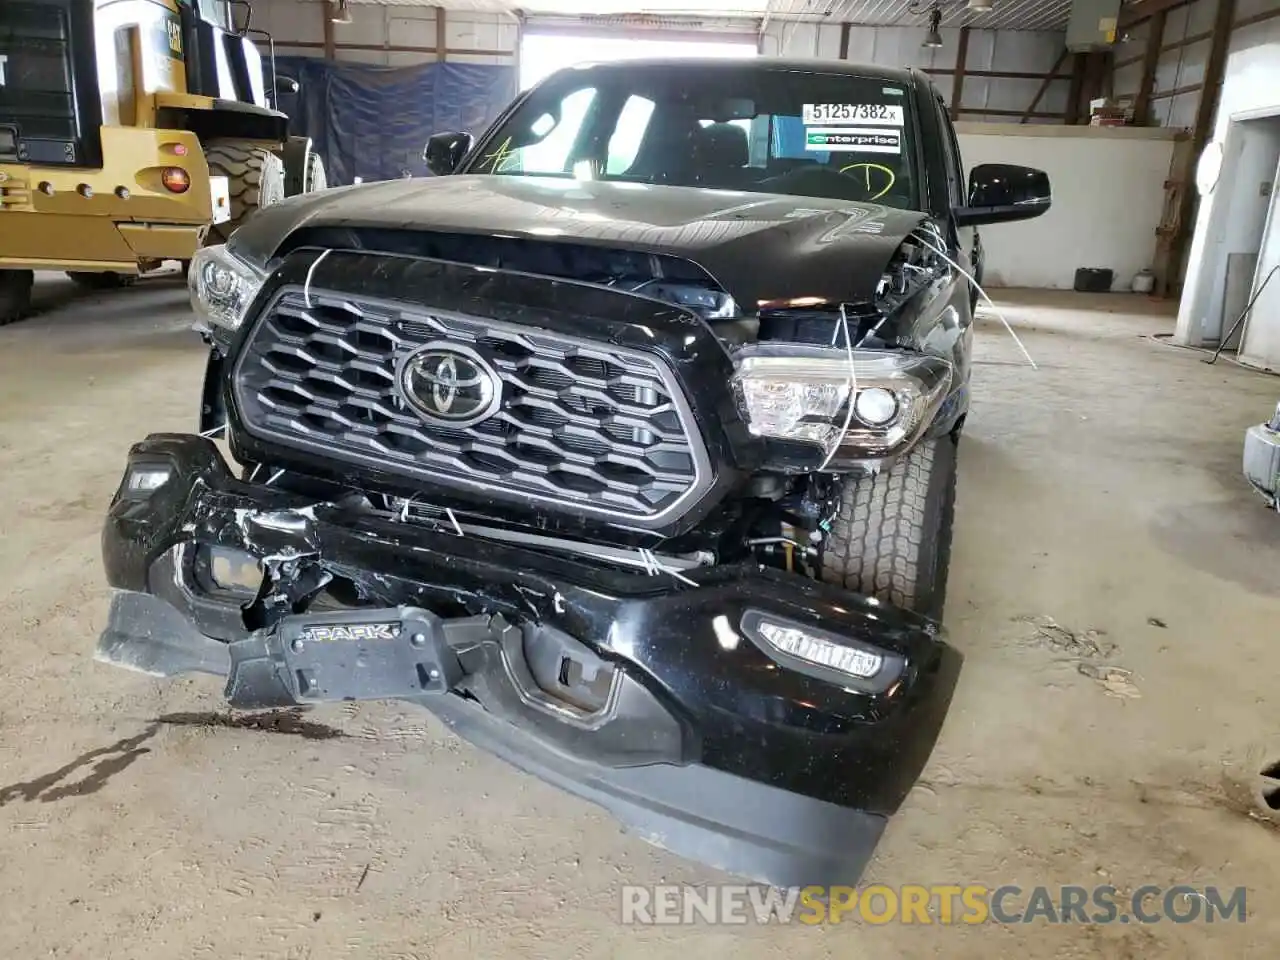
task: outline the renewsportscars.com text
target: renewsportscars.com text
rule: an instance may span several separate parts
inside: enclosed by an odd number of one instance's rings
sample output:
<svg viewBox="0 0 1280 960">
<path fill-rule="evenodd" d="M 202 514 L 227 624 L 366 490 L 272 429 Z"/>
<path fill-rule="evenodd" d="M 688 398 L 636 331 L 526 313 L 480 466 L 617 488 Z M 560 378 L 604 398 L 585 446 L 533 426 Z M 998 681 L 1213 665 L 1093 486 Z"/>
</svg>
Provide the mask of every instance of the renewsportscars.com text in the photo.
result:
<svg viewBox="0 0 1280 960">
<path fill-rule="evenodd" d="M 1112 885 L 1059 887 L 1004 885 L 995 887 L 972 885 L 874 885 L 863 888 L 842 886 L 781 889 L 759 885 L 661 886 L 623 886 L 621 893 L 621 921 L 625 924 L 658 925 L 703 924 L 801 924 L 810 925 L 844 923 L 929 925 L 1022 924 L 1122 924 L 1246 922 L 1246 888 L 1145 885 L 1123 891 Z"/>
</svg>

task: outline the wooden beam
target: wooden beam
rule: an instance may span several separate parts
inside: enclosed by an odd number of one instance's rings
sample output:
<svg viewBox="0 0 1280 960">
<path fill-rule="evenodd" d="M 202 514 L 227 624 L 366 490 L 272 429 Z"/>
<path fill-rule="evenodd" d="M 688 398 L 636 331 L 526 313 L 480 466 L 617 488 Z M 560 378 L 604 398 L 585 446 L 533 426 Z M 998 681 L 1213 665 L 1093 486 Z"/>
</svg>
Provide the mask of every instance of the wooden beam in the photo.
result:
<svg viewBox="0 0 1280 960">
<path fill-rule="evenodd" d="M 1166 13 L 1177 8 L 1188 4 L 1192 0 L 1143 0 L 1143 2 L 1136 3 L 1122 9 L 1117 27 L 1118 31 L 1132 26 L 1150 18 L 1161 12 Z"/>
<path fill-rule="evenodd" d="M 1089 101 L 1104 95 L 1109 75 L 1110 65 L 1110 51 L 1092 51 L 1074 54 L 1074 68 L 1066 111 L 1066 124 L 1089 124 L 1090 116 Z"/>
<path fill-rule="evenodd" d="M 445 62 L 447 58 L 446 33 L 447 20 L 445 8 L 438 5 L 435 9 L 436 39 L 436 56 L 437 62 Z"/>
<path fill-rule="evenodd" d="M 964 77 L 974 78 L 1033 80 L 1071 80 L 1071 73 L 1061 73 L 1056 70 L 1052 73 L 982 70 L 975 70 L 965 69 Z M 956 75 L 958 71 L 953 68 L 921 68 L 923 72 L 933 76 L 949 76 Z M 1058 63 L 1059 67 L 1062 59 Z"/>
<path fill-rule="evenodd" d="M 1219 90 L 1223 78 L 1234 20 L 1235 0 L 1218 0 L 1218 6 L 1209 53 L 1202 82 L 1202 93 L 1192 129 L 1192 153 L 1198 158 L 1208 139 L 1217 104 Z"/>
<path fill-rule="evenodd" d="M 1145 126 L 1149 124 L 1150 107 L 1156 68 L 1160 57 L 1167 15 L 1167 11 L 1160 11 L 1152 17 L 1148 25 L 1148 36 L 1143 58 L 1143 68 L 1134 108 L 1134 124 L 1140 126 Z"/>
<path fill-rule="evenodd" d="M 970 36 L 970 27 L 966 25 L 960 29 L 956 64 L 950 109 L 952 120 L 958 116 L 962 98 L 968 47 Z"/>
<path fill-rule="evenodd" d="M 1066 108 L 1065 122 L 1070 125 L 1075 125 L 1079 123 L 1079 109 L 1084 80 L 1086 54 L 1077 53 L 1072 56 L 1073 62 L 1073 70 Z"/>
<path fill-rule="evenodd" d="M 1206 62 L 1201 91 L 1187 149 L 1180 155 L 1181 161 L 1171 172 L 1170 180 L 1176 195 L 1174 216 L 1168 236 L 1161 238 L 1153 266 L 1157 281 L 1157 293 L 1169 297 L 1180 285 L 1180 268 L 1193 232 L 1197 197 L 1193 185 L 1195 166 L 1210 136 L 1225 68 L 1235 15 L 1235 0 L 1218 0 L 1210 51 Z"/>
<path fill-rule="evenodd" d="M 1160 52 L 1162 54 L 1180 49 L 1180 48 L 1211 39 L 1212 35 L 1212 31 L 1203 31 L 1203 32 L 1186 36 L 1180 40 L 1171 42 L 1162 46 Z"/>
<path fill-rule="evenodd" d="M 324 58 L 329 61 L 334 61 L 336 57 L 336 48 L 333 17 L 337 14 L 337 7 L 334 0 L 328 0 L 319 6 L 323 22 L 323 42 Z"/>
<path fill-rule="evenodd" d="M 1008 117 L 1016 117 L 1030 119 L 1056 119 L 1060 120 L 1064 118 L 1064 114 L 1047 112 L 1031 112 L 1015 110 L 972 107 L 970 108 L 962 108 L 957 111 L 959 115 L 984 115 Z"/>
<path fill-rule="evenodd" d="M 839 59 L 843 61 L 848 59 L 852 24 L 849 22 L 842 22 L 841 29 L 839 51 Z"/>
<path fill-rule="evenodd" d="M 1239 29 L 1272 19 L 1280 15 L 1280 5 L 1276 8 L 1241 19 L 1234 24 L 1233 29 Z"/>
<path fill-rule="evenodd" d="M 1213 31 L 1204 31 L 1161 46 L 1159 51 L 1160 55 L 1197 43 L 1210 39 Z M 1115 70 L 1141 61 L 1145 58 L 1145 54 L 1138 54 L 1115 62 Z M 1236 24 L 1236 29 L 1249 23 L 1255 22 L 1259 19 L 1267 19 L 1280 14 L 1280 8 L 1259 18 L 1249 18 Z"/>
<path fill-rule="evenodd" d="M 1051 68 L 1049 72 L 1043 79 L 1020 122 L 1025 123 L 1033 117 L 1036 108 L 1047 91 L 1052 80 L 1060 78 L 1059 72 L 1069 55 L 1068 49 L 1064 48 Z M 1071 79 L 1071 75 L 1067 75 L 1065 79 Z"/>
<path fill-rule="evenodd" d="M 1202 89 L 1202 84 L 1196 83 L 1170 89 L 1170 90 L 1158 92 L 1151 95 L 1150 100 L 1154 101 L 1166 99 L 1197 91 Z"/>
</svg>

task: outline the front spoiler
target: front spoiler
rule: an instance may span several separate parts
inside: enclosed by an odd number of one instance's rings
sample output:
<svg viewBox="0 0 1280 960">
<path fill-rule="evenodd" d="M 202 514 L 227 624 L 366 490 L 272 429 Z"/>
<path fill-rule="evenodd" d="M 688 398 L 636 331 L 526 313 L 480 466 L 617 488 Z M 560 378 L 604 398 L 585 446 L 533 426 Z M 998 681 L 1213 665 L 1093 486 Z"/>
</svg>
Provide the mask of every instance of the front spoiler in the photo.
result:
<svg viewBox="0 0 1280 960">
<path fill-rule="evenodd" d="M 960 658 L 924 620 L 800 578 L 758 568 L 698 569 L 694 588 L 668 578 L 622 572 L 511 545 L 402 525 L 389 528 L 274 487 L 234 480 L 211 443 L 196 437 L 161 436 L 135 446 L 130 463 L 172 466 L 172 477 L 146 500 L 117 493 L 103 532 L 104 560 L 115 595 L 97 659 L 161 676 L 200 671 L 225 676 L 232 706 L 253 707 L 392 696 L 421 704 L 474 744 L 606 809 L 643 839 L 731 873 L 780 886 L 856 883 L 886 823 L 918 776 L 936 739 L 958 676 Z M 879 692 L 838 685 L 781 663 L 733 630 L 748 607 L 876 644 L 903 665 L 899 681 Z M 362 595 L 358 610 L 291 607 L 273 621 L 247 626 L 248 608 L 201 595 L 188 562 L 202 544 L 241 549 L 264 559 L 273 600 L 293 596 L 321 575 L 342 580 Z M 385 622 L 402 625 L 395 648 L 371 642 L 310 652 L 316 624 Z M 421 656 L 402 647 L 405 635 L 418 638 Z M 571 659 L 579 680 L 567 679 L 563 665 Z"/>
</svg>

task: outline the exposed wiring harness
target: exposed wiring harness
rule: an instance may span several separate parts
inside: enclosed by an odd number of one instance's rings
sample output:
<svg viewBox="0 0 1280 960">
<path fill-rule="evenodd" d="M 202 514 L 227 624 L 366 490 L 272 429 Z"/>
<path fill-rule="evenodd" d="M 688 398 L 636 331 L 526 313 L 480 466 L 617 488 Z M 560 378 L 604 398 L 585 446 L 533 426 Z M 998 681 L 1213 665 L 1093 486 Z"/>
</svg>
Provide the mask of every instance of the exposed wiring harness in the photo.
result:
<svg viewBox="0 0 1280 960">
<path fill-rule="evenodd" d="M 1003 314 L 974 277 L 947 254 L 943 249 L 944 245 L 936 231 L 932 236 L 938 243 L 930 242 L 931 238 L 916 232 L 911 234 L 925 246 L 965 277 L 974 288 L 993 310 L 1032 368 L 1038 370 L 1038 366 Z"/>
<path fill-rule="evenodd" d="M 939 257 L 965 278 L 993 310 L 1032 368 L 1038 370 L 1038 366 L 1004 315 L 974 277 L 944 251 L 945 243 L 935 225 L 927 223 L 909 235 Z M 849 366 L 849 396 L 844 424 L 837 440 L 831 447 L 817 472 L 825 471 L 846 439 L 852 422 L 857 395 L 857 380 L 854 347 L 849 329 L 846 308 L 842 302 L 839 313 L 839 323 L 832 335 L 831 345 L 835 347 L 842 332 Z M 883 318 L 871 332 L 878 330 Z M 921 269 L 913 265 L 903 264 L 914 269 Z M 927 229 L 933 231 L 927 234 L 922 231 Z"/>
<path fill-rule="evenodd" d="M 849 366 L 849 391 L 846 415 L 842 429 L 837 440 L 832 446 L 818 470 L 819 473 L 825 471 L 847 436 L 852 421 L 857 394 L 857 381 L 853 347 L 845 304 L 841 303 L 839 313 L 840 322 L 832 337 L 832 347 L 836 342 L 836 335 L 843 330 L 845 347 Z"/>
<path fill-rule="evenodd" d="M 313 275 L 320 264 L 332 251 L 331 249 L 325 249 L 313 262 L 308 269 L 304 283 L 304 300 L 307 310 L 312 308 L 310 292 Z"/>
</svg>

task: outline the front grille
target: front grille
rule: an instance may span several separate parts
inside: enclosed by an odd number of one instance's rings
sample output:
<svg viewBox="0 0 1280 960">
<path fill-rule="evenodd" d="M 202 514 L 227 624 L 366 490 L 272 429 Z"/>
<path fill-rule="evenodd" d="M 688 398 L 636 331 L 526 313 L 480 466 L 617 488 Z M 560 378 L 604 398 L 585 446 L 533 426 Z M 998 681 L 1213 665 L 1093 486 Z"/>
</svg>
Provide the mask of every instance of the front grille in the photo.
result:
<svg viewBox="0 0 1280 960">
<path fill-rule="evenodd" d="M 259 318 L 238 363 L 233 384 L 245 427 L 253 435 L 422 482 L 473 490 L 502 501 L 535 501 L 648 525 L 671 518 L 709 482 L 705 450 L 672 372 L 659 359 L 642 352 L 492 320 L 312 290 L 309 305 L 300 288 L 286 287 Z M 496 413 L 470 426 L 427 423 L 406 401 L 398 375 L 406 359 L 425 346 L 442 344 L 473 350 L 496 374 L 502 399 Z"/>
</svg>

